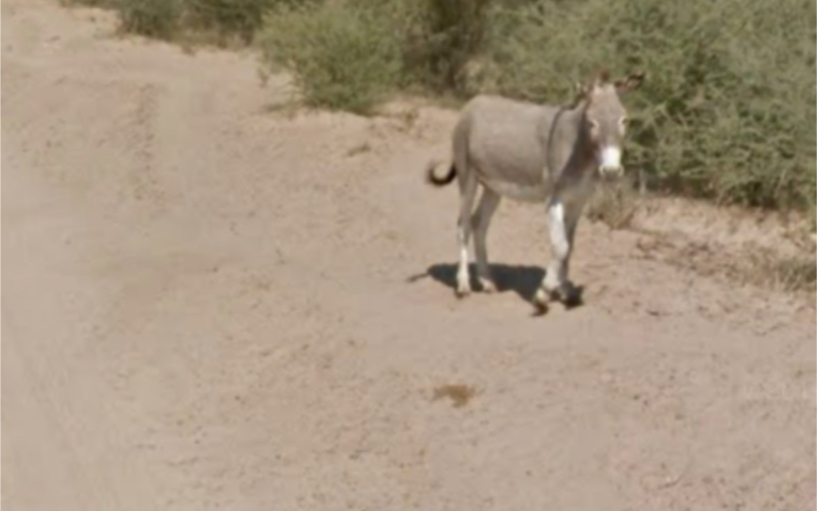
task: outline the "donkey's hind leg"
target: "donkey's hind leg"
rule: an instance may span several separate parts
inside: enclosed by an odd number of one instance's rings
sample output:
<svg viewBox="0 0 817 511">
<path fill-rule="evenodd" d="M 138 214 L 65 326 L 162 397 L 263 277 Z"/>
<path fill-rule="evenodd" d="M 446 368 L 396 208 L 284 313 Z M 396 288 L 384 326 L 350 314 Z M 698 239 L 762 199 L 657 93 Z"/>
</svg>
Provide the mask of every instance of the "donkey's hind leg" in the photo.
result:
<svg viewBox="0 0 817 511">
<path fill-rule="evenodd" d="M 472 227 L 475 231 L 474 236 L 474 241 L 476 260 L 477 276 L 483 291 L 488 293 L 496 291 L 496 285 L 488 263 L 486 238 L 491 219 L 497 209 L 501 199 L 500 195 L 483 185 L 483 190 L 480 201 L 471 219 Z"/>
<path fill-rule="evenodd" d="M 461 192 L 461 199 L 458 223 L 459 262 L 457 274 L 457 294 L 460 298 L 471 293 L 470 277 L 468 268 L 469 260 L 468 244 L 470 239 L 472 229 L 471 216 L 474 201 L 478 186 L 478 181 L 473 173 L 467 172 L 462 175 L 463 181 L 460 188 Z"/>
</svg>

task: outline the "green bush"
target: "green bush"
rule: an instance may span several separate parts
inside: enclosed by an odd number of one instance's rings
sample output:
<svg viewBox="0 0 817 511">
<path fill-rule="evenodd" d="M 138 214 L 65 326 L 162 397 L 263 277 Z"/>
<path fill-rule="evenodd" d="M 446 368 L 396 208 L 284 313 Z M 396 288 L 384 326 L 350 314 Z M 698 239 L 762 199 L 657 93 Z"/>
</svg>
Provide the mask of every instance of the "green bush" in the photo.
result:
<svg viewBox="0 0 817 511">
<path fill-rule="evenodd" d="M 404 40 L 404 73 L 421 84 L 438 91 L 447 90 L 463 92 L 467 86 L 464 70 L 471 58 L 481 49 L 488 22 L 487 13 L 491 0 L 407 0 L 416 6 L 416 11 Z"/>
<path fill-rule="evenodd" d="M 488 63 L 477 87 L 514 97 L 551 102 L 568 101 L 573 82 L 587 79 L 604 64 L 618 74 L 641 68 L 649 73 L 641 90 L 625 100 L 635 120 L 628 157 L 631 167 L 640 167 L 650 177 L 653 188 L 734 203 L 771 207 L 810 206 L 815 200 L 815 57 L 815 4 L 809 0 L 783 0 L 773 3 L 756 0 L 691 0 L 682 3 L 659 0 L 582 0 L 571 2 L 541 0 L 516 9 L 496 8 L 491 15 Z"/>
<path fill-rule="evenodd" d="M 754 206 L 775 207 L 813 207 L 817 193 L 815 155 L 815 77 L 816 11 L 812 0 L 784 0 L 774 3 L 757 0 L 691 0 L 682 3 L 657 0 L 417 0 L 339 0 L 313 10 L 287 10 L 270 16 L 265 47 L 267 58 L 289 65 L 312 104 L 360 110 L 356 95 L 368 106 L 385 95 L 387 86 L 402 87 L 418 84 L 435 91 L 452 91 L 463 97 L 480 90 L 538 102 L 568 102 L 576 81 L 585 81 L 604 66 L 620 74 L 644 69 L 649 75 L 641 90 L 625 99 L 633 118 L 627 165 L 648 178 L 650 189 Z M 376 52 L 346 49 L 346 44 L 381 50 Z M 360 70 L 388 68 L 389 72 L 356 72 Z M 472 62 L 479 62 L 478 72 L 468 71 Z"/>
<path fill-rule="evenodd" d="M 265 12 L 280 4 L 294 5 L 314 3 L 320 0 L 60 0 L 63 5 L 82 5 L 116 9 L 119 14 L 124 30 L 152 37 L 167 39 L 179 34 L 184 35 L 196 34 L 210 36 L 206 40 L 222 44 L 236 37 L 240 38 L 244 44 L 249 44 L 262 24 Z"/>
<path fill-rule="evenodd" d="M 293 6 L 303 4 L 314 3 L 318 0 L 184 0 L 185 24 L 195 30 L 213 31 L 218 35 L 218 40 L 222 42 L 234 36 L 240 37 L 245 44 L 249 44 L 262 25 L 265 13 L 279 5 Z"/>
<path fill-rule="evenodd" d="M 79 5 L 90 7 L 109 8 L 115 7 L 115 2 L 118 0 L 59 0 L 60 5 L 68 7 Z"/>
<path fill-rule="evenodd" d="M 113 7 L 119 11 L 122 27 L 126 31 L 162 39 L 170 39 L 176 31 L 182 10 L 181 0 L 113 0 Z"/>
<path fill-rule="evenodd" d="M 291 70 L 307 104 L 362 113 L 368 112 L 396 86 L 400 67 L 400 46 L 390 26 L 380 23 L 381 18 L 372 10 L 330 2 L 325 4 L 295 7 L 284 5 L 272 10 L 258 39 L 267 66 L 283 65 Z"/>
<path fill-rule="evenodd" d="M 260 28 L 265 10 L 271 5 L 271 0 L 184 0 L 186 22 L 192 27 L 203 30 L 215 31 L 222 40 L 232 35 L 237 35 L 247 43 L 251 41 L 256 30 Z"/>
</svg>

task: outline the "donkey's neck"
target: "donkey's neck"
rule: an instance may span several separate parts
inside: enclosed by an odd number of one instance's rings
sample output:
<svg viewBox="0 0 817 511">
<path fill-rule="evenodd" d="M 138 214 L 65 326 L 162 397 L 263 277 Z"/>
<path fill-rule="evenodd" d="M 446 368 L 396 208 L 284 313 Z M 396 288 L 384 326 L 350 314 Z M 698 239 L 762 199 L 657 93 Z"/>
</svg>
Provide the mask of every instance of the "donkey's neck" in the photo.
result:
<svg viewBox="0 0 817 511">
<path fill-rule="evenodd" d="M 552 119 L 548 129 L 547 143 L 548 167 L 553 177 L 557 179 L 565 172 L 573 173 L 583 171 L 592 159 L 592 149 L 585 125 L 585 114 L 586 104 L 583 102 L 576 105 L 559 108 Z"/>
</svg>

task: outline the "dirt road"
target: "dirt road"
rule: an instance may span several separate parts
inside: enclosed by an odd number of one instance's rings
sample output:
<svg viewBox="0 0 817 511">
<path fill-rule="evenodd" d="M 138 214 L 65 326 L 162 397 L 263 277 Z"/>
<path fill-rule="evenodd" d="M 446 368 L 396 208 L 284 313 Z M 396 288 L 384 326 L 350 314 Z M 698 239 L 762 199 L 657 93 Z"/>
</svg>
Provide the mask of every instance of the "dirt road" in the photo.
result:
<svg viewBox="0 0 817 511">
<path fill-rule="evenodd" d="M 251 56 L 201 50 L 193 57 L 167 44 L 111 37 L 112 23 L 97 10 L 64 10 L 48 0 L 4 0 L 2 7 L 2 477 L 3 511 L 236 510 L 803 510 L 815 507 L 815 357 L 813 309 L 788 296 L 703 277 L 644 255 L 642 235 L 587 222 L 579 226 L 575 278 L 587 286 L 585 306 L 532 319 L 529 298 L 549 256 L 542 210 L 502 203 L 488 243 L 505 292 L 458 301 L 453 296 L 456 190 L 430 190 L 421 175 L 428 158 L 445 155 L 454 114 L 427 106 L 410 115 L 368 119 L 342 114 L 269 112 L 280 76 L 263 88 Z"/>
</svg>

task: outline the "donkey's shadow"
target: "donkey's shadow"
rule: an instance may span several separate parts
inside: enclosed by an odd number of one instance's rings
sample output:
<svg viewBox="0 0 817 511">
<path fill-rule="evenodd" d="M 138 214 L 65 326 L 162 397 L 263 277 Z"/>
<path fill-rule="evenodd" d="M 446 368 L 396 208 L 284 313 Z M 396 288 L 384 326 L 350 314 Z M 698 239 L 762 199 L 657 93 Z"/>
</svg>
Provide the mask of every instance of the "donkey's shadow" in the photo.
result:
<svg viewBox="0 0 817 511">
<path fill-rule="evenodd" d="M 524 300 L 532 303 L 537 290 L 545 274 L 545 270 L 540 267 L 534 266 L 491 264 L 490 267 L 498 292 L 514 291 Z M 443 263 L 431 265 L 424 274 L 417 275 L 409 280 L 413 281 L 428 276 L 453 290 L 457 289 L 457 264 Z M 476 267 L 472 263 L 469 267 L 472 289 L 477 292 L 482 289 L 476 278 Z"/>
<path fill-rule="evenodd" d="M 498 292 L 514 291 L 521 299 L 534 305 L 534 297 L 542 282 L 546 272 L 543 268 L 535 266 L 491 264 L 490 267 Z M 424 273 L 413 276 L 408 279 L 409 282 L 414 282 L 422 278 L 429 276 L 438 282 L 448 287 L 453 291 L 457 289 L 457 264 L 432 264 Z M 477 280 L 475 264 L 470 264 L 469 269 L 472 289 L 476 292 L 481 291 L 481 286 Z M 578 294 L 575 301 L 564 305 L 570 308 L 578 305 L 582 302 L 583 285 L 575 289 Z"/>
</svg>

